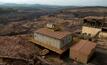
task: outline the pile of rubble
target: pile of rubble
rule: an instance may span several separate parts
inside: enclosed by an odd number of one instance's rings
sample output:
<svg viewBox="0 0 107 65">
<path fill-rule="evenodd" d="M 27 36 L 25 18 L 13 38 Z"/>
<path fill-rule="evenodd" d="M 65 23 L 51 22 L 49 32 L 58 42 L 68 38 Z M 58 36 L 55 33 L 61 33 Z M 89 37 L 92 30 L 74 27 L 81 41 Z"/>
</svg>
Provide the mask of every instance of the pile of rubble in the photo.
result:
<svg viewBox="0 0 107 65">
<path fill-rule="evenodd" d="M 26 37 L 27 36 L 19 35 L 21 36 L 17 35 L 19 36 L 0 36 L 0 64 L 6 65 L 4 64 L 13 65 L 55 65 L 51 63 L 53 62 L 51 62 L 47 61 L 46 58 L 46 54 L 50 53 L 48 52 L 50 51 L 46 49 L 42 49 L 38 46 L 26 40 L 25 36 Z"/>
<path fill-rule="evenodd" d="M 39 48 L 32 43 L 31 43 L 27 41 L 22 37 L 20 36 L 15 36 L 17 37 L 13 36 L 12 37 L 6 36 L 1 36 L 0 39 L 0 59 L 5 59 L 3 58 L 8 59 L 14 59 L 18 60 L 29 61 L 34 58 L 35 55 L 38 55 L 38 52 L 41 50 Z"/>
<path fill-rule="evenodd" d="M 0 56 L 4 56 L 15 57 L 25 58 L 28 59 L 32 57 L 30 56 L 35 54 L 39 51 L 35 46 L 35 45 L 27 41 L 20 37 L 10 37 L 6 36 L 4 37 L 0 37 Z M 35 50 L 36 50 L 36 51 L 35 52 Z"/>
</svg>

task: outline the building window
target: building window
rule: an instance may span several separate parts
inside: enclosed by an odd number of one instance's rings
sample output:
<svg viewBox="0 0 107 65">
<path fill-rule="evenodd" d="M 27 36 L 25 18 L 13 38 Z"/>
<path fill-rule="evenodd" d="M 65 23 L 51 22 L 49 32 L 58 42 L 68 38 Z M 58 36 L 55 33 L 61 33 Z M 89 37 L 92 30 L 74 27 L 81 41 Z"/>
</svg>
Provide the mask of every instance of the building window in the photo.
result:
<svg viewBox="0 0 107 65">
<path fill-rule="evenodd" d="M 63 41 L 64 45 L 70 43 L 72 40 L 72 36 L 70 35 L 66 37 L 66 39 L 65 37 Z"/>
<path fill-rule="evenodd" d="M 69 43 L 68 41 L 69 44 L 72 40 L 72 36 L 67 37 L 70 39 L 68 39 Z"/>
</svg>

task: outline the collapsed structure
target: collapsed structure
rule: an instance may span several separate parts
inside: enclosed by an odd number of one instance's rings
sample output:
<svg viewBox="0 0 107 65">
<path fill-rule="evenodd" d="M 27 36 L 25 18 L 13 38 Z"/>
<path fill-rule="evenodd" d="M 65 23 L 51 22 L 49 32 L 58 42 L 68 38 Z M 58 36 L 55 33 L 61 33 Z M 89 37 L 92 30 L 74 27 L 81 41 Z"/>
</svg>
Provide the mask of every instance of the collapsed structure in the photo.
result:
<svg viewBox="0 0 107 65">
<path fill-rule="evenodd" d="M 83 63 L 87 63 L 90 58 L 94 52 L 95 50 L 96 44 L 92 42 L 86 40 L 82 40 L 80 41 L 74 45 L 70 48 L 70 58 L 76 61 Z"/>
<path fill-rule="evenodd" d="M 87 17 L 85 18 L 84 19 L 84 20 L 82 28 L 82 34 L 87 36 L 90 37 L 94 37 L 98 36 L 99 37 L 106 38 L 107 36 L 107 22 L 105 22 L 105 19 L 101 17 L 100 17 L 96 19 L 96 17 Z"/>
</svg>

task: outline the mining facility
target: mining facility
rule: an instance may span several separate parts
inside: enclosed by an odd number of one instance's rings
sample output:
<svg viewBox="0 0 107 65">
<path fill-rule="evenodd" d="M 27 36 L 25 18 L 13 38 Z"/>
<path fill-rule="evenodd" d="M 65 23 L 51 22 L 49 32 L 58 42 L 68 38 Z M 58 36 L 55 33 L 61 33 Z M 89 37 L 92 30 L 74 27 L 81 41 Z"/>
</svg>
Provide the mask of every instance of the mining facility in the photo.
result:
<svg viewBox="0 0 107 65">
<path fill-rule="evenodd" d="M 66 31 L 62 31 L 55 28 L 53 24 L 46 24 L 48 25 L 44 28 L 39 29 L 34 32 L 34 35 L 32 41 L 37 44 L 42 46 L 55 52 L 59 54 L 61 54 L 65 51 L 70 48 L 71 44 L 72 44 L 73 38 L 70 32 Z"/>
<path fill-rule="evenodd" d="M 87 63 L 89 59 L 90 59 L 94 52 L 96 47 L 96 43 L 95 43 L 91 41 L 81 39 L 76 43 L 74 43 L 73 37 L 71 33 L 68 31 L 64 31 L 59 28 L 54 24 L 53 23 L 49 23 L 43 28 L 41 28 L 33 32 L 35 33 L 33 35 L 31 39 L 30 37 L 30 41 L 49 50 L 50 50 L 60 55 L 67 51 L 68 49 L 69 51 L 69 58 L 73 59 L 75 61 L 83 63 Z M 83 28 L 84 30 L 84 27 Z"/>
<path fill-rule="evenodd" d="M 90 38 L 91 37 L 96 38 L 97 37 L 102 38 L 106 38 L 107 36 L 107 23 L 104 18 L 99 17 L 97 20 L 94 16 L 94 18 L 92 17 L 87 17 L 85 18 L 84 19 L 82 28 L 82 32 L 83 36 L 86 36 Z"/>
</svg>

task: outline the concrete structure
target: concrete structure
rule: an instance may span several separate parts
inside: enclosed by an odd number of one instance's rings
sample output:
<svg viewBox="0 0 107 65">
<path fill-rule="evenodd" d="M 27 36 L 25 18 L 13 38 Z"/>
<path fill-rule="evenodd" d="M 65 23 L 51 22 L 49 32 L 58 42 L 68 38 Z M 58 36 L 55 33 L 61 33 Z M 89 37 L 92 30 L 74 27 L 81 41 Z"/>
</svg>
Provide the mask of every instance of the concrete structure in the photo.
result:
<svg viewBox="0 0 107 65">
<path fill-rule="evenodd" d="M 95 50 L 96 44 L 92 42 L 85 40 L 80 40 L 80 41 L 72 46 L 71 45 L 70 52 L 70 58 L 78 62 L 85 63 L 87 63 L 90 58 L 94 52 Z"/>
<path fill-rule="evenodd" d="M 99 35 L 100 38 L 107 38 L 107 32 L 101 32 Z"/>
<path fill-rule="evenodd" d="M 100 34 L 99 35 L 100 38 L 107 38 L 107 22 L 105 23 L 104 23 Z"/>
<path fill-rule="evenodd" d="M 55 24 L 51 23 L 49 23 L 45 26 L 48 28 L 55 28 Z"/>
<path fill-rule="evenodd" d="M 98 18 L 98 20 L 96 19 L 90 19 L 92 18 L 87 19 L 85 18 L 83 23 L 82 30 L 82 34 L 86 34 L 87 36 L 96 37 L 94 36 L 103 37 L 107 37 L 107 23 L 102 20 L 102 18 Z"/>
<path fill-rule="evenodd" d="M 86 26 L 83 26 L 82 29 L 82 33 L 86 34 L 85 33 L 88 35 L 91 35 L 91 37 L 95 36 L 97 33 L 101 31 L 101 29 L 99 28 L 90 27 Z"/>
<path fill-rule="evenodd" d="M 39 43 L 36 43 L 46 48 L 56 52 L 57 53 L 62 54 L 65 50 L 69 48 L 72 42 L 72 37 L 70 32 L 64 31 L 56 31 L 52 29 L 47 28 L 43 28 L 36 30 L 34 33 L 34 40 L 37 42 L 38 40 Z"/>
</svg>

